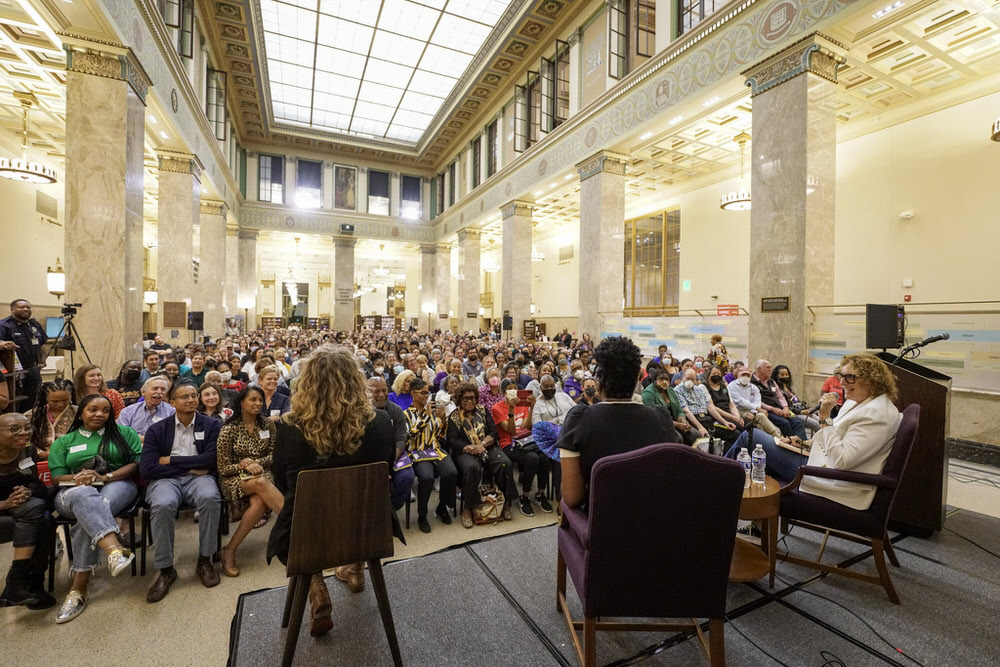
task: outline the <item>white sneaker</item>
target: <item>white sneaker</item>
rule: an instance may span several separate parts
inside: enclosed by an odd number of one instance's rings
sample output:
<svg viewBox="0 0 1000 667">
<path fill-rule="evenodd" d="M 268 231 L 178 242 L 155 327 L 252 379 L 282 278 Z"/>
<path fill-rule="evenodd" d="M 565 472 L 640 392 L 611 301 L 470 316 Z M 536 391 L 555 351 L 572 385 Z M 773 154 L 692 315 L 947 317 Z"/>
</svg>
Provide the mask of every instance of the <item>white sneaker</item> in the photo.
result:
<svg viewBox="0 0 1000 667">
<path fill-rule="evenodd" d="M 131 564 L 134 559 L 134 554 L 127 549 L 122 548 L 113 550 L 107 556 L 109 571 L 112 577 L 115 577 Z"/>
<path fill-rule="evenodd" d="M 65 623 L 73 619 L 80 614 L 84 610 L 87 599 L 85 595 L 80 592 L 75 590 L 71 590 L 59 610 L 57 616 L 56 623 L 59 624 Z"/>
</svg>

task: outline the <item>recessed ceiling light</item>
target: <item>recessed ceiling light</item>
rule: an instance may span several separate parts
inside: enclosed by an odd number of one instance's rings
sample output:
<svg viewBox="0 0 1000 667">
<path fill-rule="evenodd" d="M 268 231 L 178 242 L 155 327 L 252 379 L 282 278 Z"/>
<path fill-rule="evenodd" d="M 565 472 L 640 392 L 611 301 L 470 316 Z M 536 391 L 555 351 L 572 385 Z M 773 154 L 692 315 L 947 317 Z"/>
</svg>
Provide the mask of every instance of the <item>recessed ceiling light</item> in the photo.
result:
<svg viewBox="0 0 1000 667">
<path fill-rule="evenodd" d="M 640 136 L 640 141 L 644 141 L 652 137 L 654 133 L 650 132 L 647 132 Z"/>
<path fill-rule="evenodd" d="M 716 96 L 714 96 L 702 104 L 705 107 L 709 107 L 719 102 L 720 101 L 720 97 Z"/>
<path fill-rule="evenodd" d="M 550 188 L 553 188 L 557 186 L 558 184 L 558 182 L 554 182 L 550 184 Z"/>
<path fill-rule="evenodd" d="M 564 178 L 564 180 L 569 180 L 573 178 L 574 174 L 570 173 L 571 174 L 567 174 Z"/>
<path fill-rule="evenodd" d="M 169 138 L 168 134 L 164 131 L 161 130 L 159 133 L 160 135 L 163 139 L 167 139 Z"/>
<path fill-rule="evenodd" d="M 534 196 L 539 196 L 543 194 L 543 191 L 539 190 L 534 193 Z"/>
<path fill-rule="evenodd" d="M 901 7 L 906 3 L 900 0 L 884 7 L 873 14 L 872 17 L 875 19 L 879 19 L 891 12 Z"/>
<path fill-rule="evenodd" d="M 155 117 L 149 114 L 148 119 L 152 124 L 157 124 L 157 121 Z"/>
<path fill-rule="evenodd" d="M 669 121 L 670 126 L 671 125 L 675 125 L 684 119 L 683 118 L 682 116 L 677 116 L 673 118 Z"/>
</svg>

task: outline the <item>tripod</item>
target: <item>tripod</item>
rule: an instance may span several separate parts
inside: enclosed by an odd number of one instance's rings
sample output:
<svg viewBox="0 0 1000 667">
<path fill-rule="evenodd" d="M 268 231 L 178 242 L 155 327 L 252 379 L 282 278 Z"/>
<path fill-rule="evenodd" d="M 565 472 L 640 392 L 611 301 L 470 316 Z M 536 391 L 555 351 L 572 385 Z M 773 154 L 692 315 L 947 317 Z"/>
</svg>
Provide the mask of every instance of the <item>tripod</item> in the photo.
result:
<svg viewBox="0 0 1000 667">
<path fill-rule="evenodd" d="M 59 349 L 69 351 L 70 367 L 70 378 L 74 377 L 75 373 L 74 353 L 76 350 L 76 341 L 79 340 L 80 347 L 88 363 L 92 363 L 88 353 L 78 332 L 73 322 L 74 314 L 63 313 L 64 322 L 51 349 L 55 350 Z"/>
</svg>

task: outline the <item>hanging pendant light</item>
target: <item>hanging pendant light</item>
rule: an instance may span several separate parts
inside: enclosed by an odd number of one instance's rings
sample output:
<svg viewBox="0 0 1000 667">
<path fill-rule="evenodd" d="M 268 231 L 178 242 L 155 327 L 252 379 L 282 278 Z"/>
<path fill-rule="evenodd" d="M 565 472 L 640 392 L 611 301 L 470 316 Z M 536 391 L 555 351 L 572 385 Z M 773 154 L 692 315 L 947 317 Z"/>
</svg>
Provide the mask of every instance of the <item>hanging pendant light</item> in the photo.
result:
<svg viewBox="0 0 1000 667">
<path fill-rule="evenodd" d="M 0 157 L 0 177 L 26 183 L 45 184 L 54 183 L 57 179 L 53 169 L 28 159 L 28 121 L 29 111 L 33 103 L 37 101 L 33 94 L 14 91 L 14 97 L 22 104 L 22 153 L 20 159 L 14 158 Z"/>
<path fill-rule="evenodd" d="M 745 164 L 745 149 L 746 143 L 750 140 L 750 136 L 747 132 L 742 132 L 733 139 L 740 145 L 740 186 L 738 190 L 728 193 L 721 198 L 720 206 L 723 210 L 736 211 L 743 211 L 751 209 L 751 198 L 749 189 L 746 185 Z"/>
</svg>

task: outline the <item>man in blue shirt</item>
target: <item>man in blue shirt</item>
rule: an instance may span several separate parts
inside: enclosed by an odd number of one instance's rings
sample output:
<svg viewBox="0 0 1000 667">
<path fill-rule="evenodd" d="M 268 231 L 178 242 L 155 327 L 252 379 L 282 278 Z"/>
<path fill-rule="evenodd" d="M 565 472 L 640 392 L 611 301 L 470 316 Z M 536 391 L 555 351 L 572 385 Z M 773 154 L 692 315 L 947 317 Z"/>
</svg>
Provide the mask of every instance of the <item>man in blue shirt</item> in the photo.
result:
<svg viewBox="0 0 1000 667">
<path fill-rule="evenodd" d="M 166 418 L 174 415 L 175 409 L 169 404 L 164 401 L 170 384 L 165 376 L 156 376 L 146 380 L 142 387 L 143 400 L 126 407 L 122 410 L 117 419 L 118 425 L 129 426 L 139 434 L 140 439 L 144 439 L 145 434 L 152 425 Z"/>
</svg>

